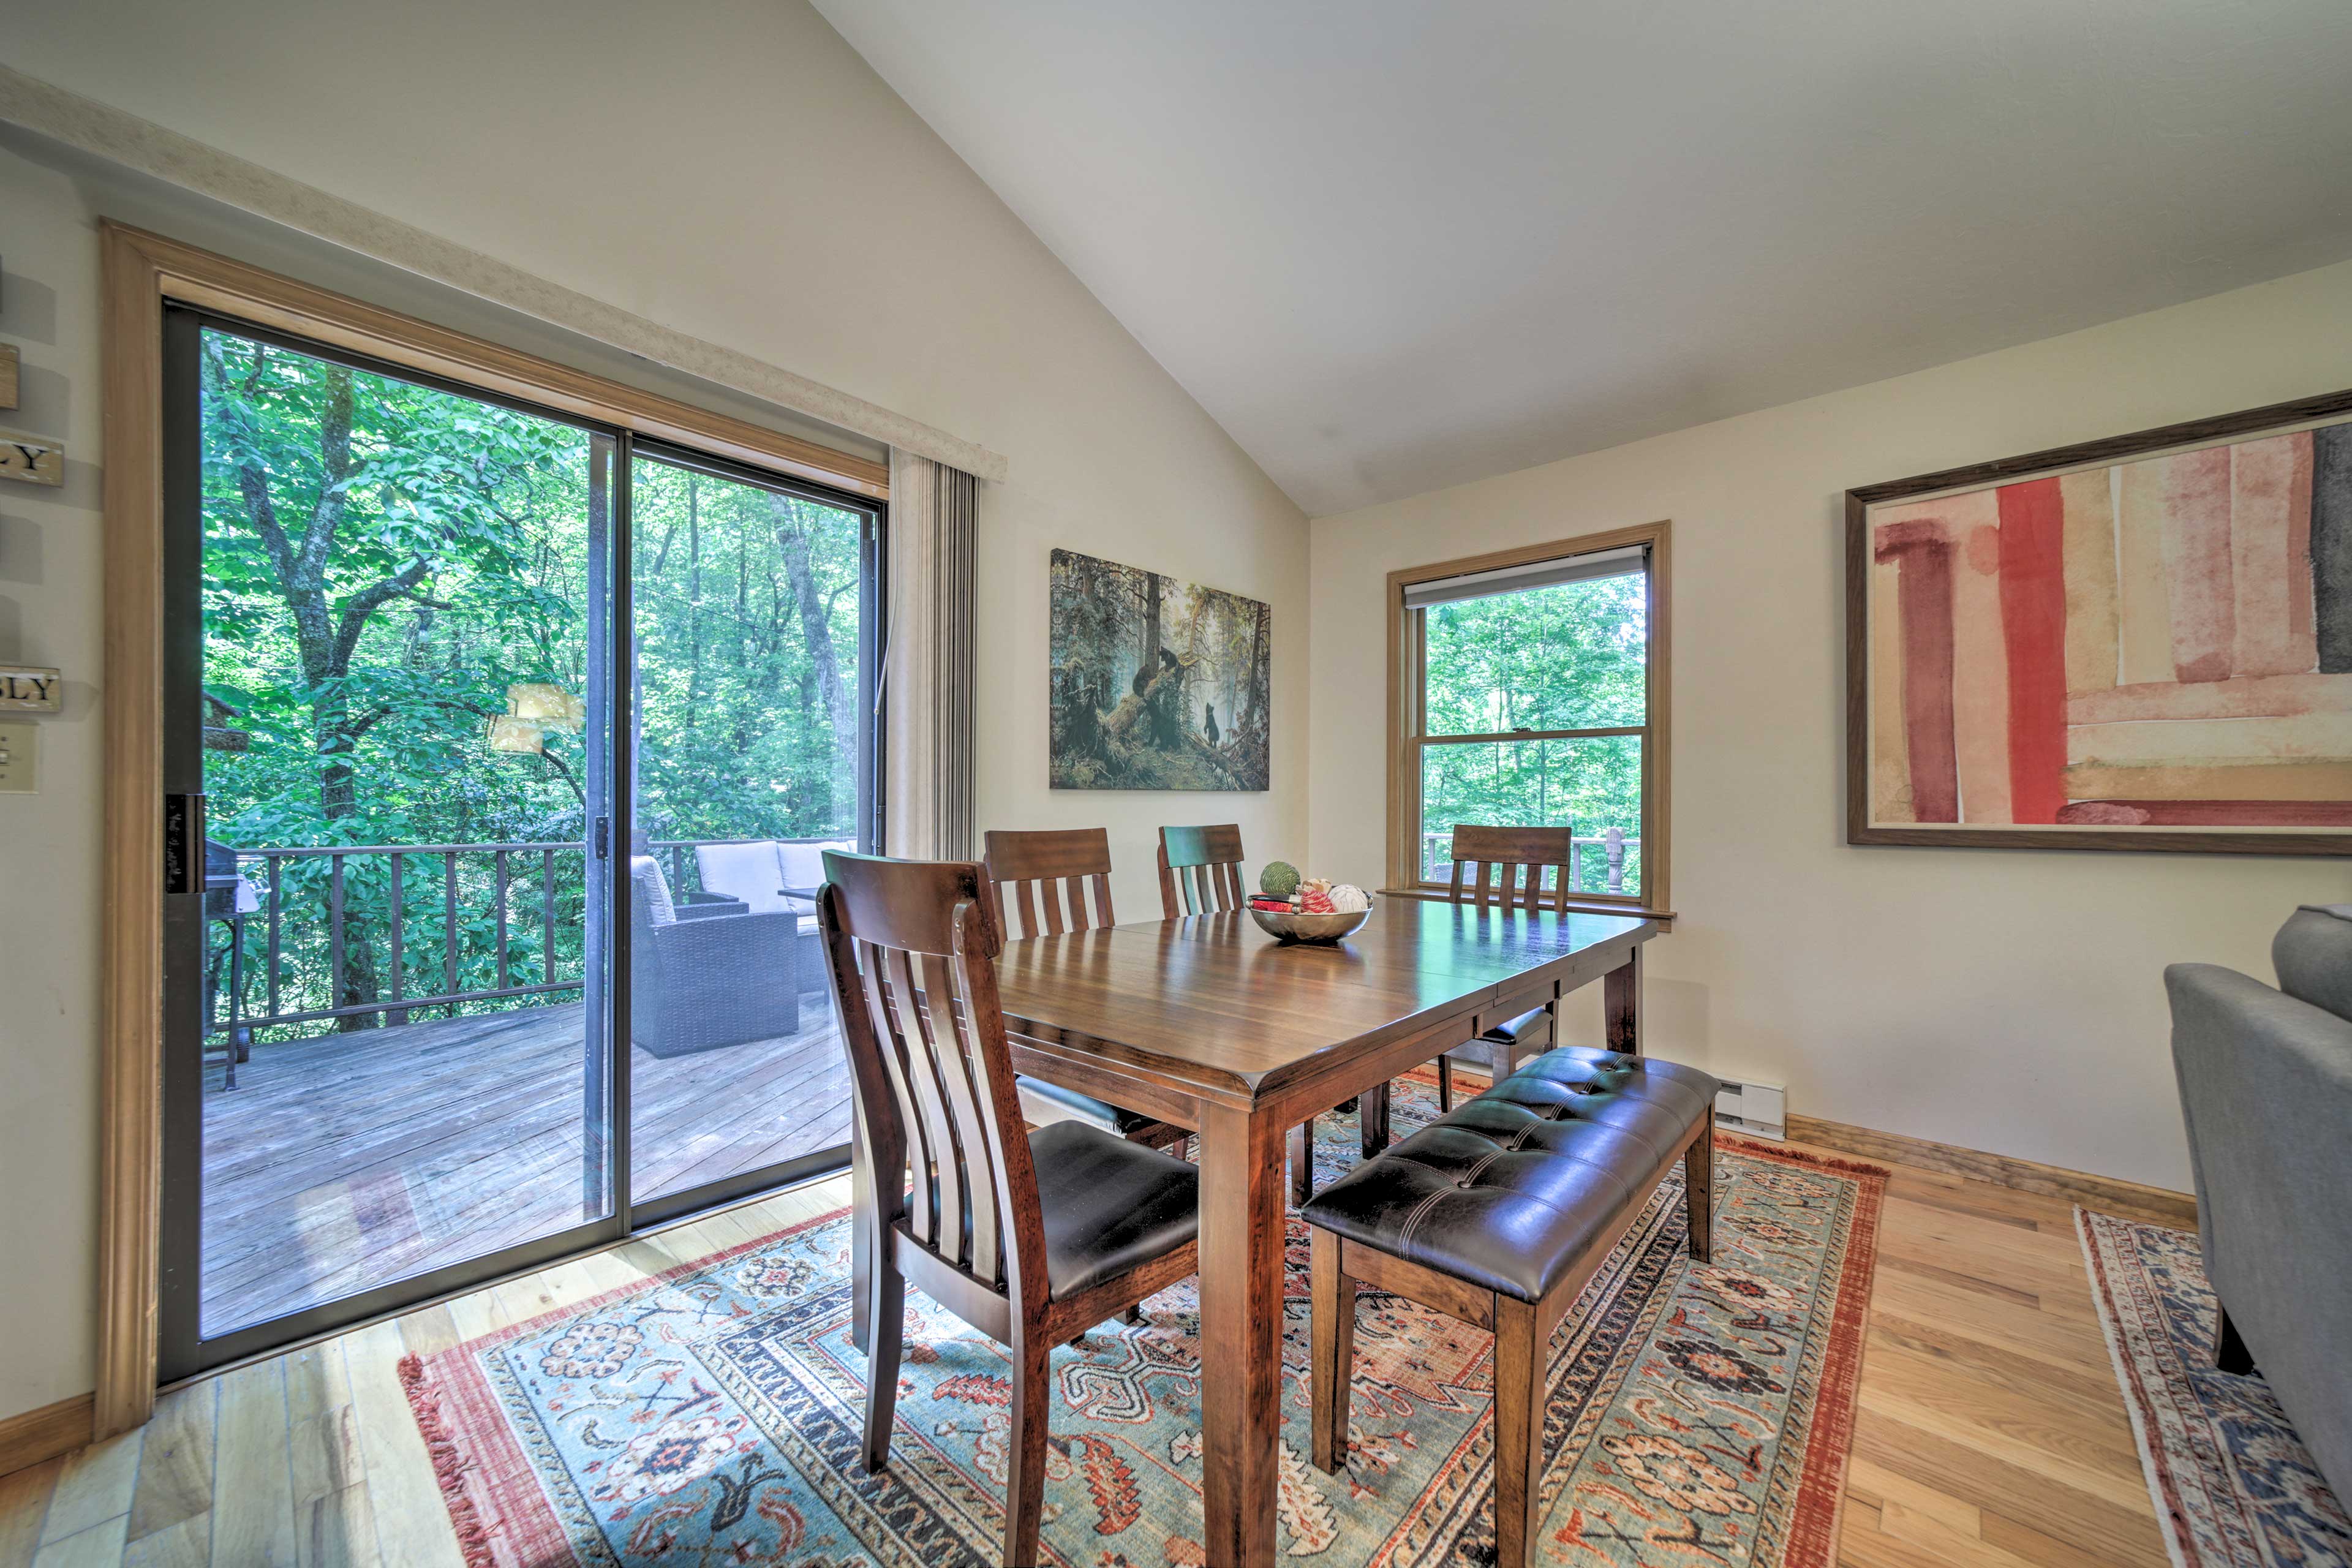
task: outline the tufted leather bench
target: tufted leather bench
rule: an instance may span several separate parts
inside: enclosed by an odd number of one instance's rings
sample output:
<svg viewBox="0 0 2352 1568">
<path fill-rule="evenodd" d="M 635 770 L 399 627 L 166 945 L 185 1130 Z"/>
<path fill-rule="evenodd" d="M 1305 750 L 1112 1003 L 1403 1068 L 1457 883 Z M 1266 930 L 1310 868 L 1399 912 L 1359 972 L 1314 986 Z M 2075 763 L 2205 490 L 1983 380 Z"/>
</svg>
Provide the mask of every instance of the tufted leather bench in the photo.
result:
<svg viewBox="0 0 2352 1568">
<path fill-rule="evenodd" d="M 1494 1332 L 1497 1568 L 1521 1568 L 1536 1525 L 1542 1463 L 1546 1348 L 1553 1329 L 1678 1158 L 1685 1163 L 1687 1226 L 1693 1258 L 1710 1257 L 1713 1110 L 1717 1080 L 1689 1067 L 1587 1047 L 1552 1049 L 1332 1184 L 1300 1210 L 1312 1230 L 1314 1460 L 1328 1473 L 1345 1463 L 1356 1283 L 1398 1294 Z"/>
</svg>

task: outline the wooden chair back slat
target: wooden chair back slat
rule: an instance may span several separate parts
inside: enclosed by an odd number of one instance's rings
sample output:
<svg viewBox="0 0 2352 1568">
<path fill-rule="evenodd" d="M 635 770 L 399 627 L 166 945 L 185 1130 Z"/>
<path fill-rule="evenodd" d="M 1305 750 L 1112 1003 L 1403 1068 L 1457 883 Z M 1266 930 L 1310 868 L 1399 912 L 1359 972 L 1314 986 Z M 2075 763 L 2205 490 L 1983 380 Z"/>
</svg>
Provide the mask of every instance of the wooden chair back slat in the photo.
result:
<svg viewBox="0 0 2352 1568">
<path fill-rule="evenodd" d="M 925 1141 L 933 1157 L 929 1184 L 919 1182 L 935 1205 L 932 1243 L 934 1250 L 949 1261 L 963 1264 L 963 1239 L 969 1228 L 964 1199 L 962 1141 L 948 1103 L 940 1043 L 933 1037 L 931 1014 L 922 1000 L 929 994 L 917 981 L 913 953 L 895 949 L 884 954 L 899 1016 L 898 1026 L 908 1045 L 917 1109 L 924 1122 Z"/>
<path fill-rule="evenodd" d="M 1023 1295 L 1045 1300 L 1041 1210 L 998 1000 L 993 963 L 1003 944 L 990 879 L 982 864 L 900 861 L 828 851 L 827 881 L 819 897 L 819 916 L 852 1075 L 866 1175 L 886 1233 L 893 1226 L 975 1285 L 1018 1306 Z"/>
<path fill-rule="evenodd" d="M 1521 909 L 1532 912 L 1547 908 L 1564 913 L 1571 894 L 1572 828 L 1566 826 L 1513 827 L 1465 825 L 1454 828 L 1449 896 L 1454 901 Z M 1464 884 L 1466 867 L 1475 865 L 1475 884 L 1465 901 Z M 1551 887 L 1545 887 L 1547 871 L 1552 874 Z"/>
<path fill-rule="evenodd" d="M 1004 915 L 1018 910 L 1020 937 L 1065 934 L 1115 923 L 1108 880 L 1111 868 L 1108 834 L 1103 828 L 1032 831 L 992 830 L 985 836 L 986 864 L 999 900 L 1000 920 L 1009 938 L 1013 934 Z M 1086 893 L 1091 884 L 1096 908 L 1090 914 Z"/>
<path fill-rule="evenodd" d="M 1159 864 L 1164 918 L 1172 919 L 1239 908 L 1244 900 L 1239 868 L 1244 854 L 1238 824 L 1203 826 L 1163 826 L 1160 831 Z"/>
<path fill-rule="evenodd" d="M 913 1069 L 898 1008 L 886 974 L 885 950 L 873 943 L 858 943 L 855 961 L 863 994 L 859 1015 L 871 1037 L 877 1071 L 887 1083 L 897 1116 L 875 1118 L 889 1121 L 898 1132 L 906 1158 L 919 1173 L 933 1169 L 937 1162 L 929 1142 L 929 1129 L 917 1104 Z M 919 1183 L 914 1201 L 903 1214 L 918 1239 L 929 1245 L 934 1234 L 933 1205 L 927 1200 L 926 1190 Z"/>
</svg>

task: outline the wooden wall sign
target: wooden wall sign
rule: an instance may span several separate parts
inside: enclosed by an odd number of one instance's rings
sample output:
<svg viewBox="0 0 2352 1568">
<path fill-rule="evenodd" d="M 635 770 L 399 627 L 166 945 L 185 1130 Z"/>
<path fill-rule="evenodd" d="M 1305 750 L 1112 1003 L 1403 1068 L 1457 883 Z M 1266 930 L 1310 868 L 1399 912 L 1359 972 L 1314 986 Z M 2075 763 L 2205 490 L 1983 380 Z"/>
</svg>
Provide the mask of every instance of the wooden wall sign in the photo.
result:
<svg viewBox="0 0 2352 1568">
<path fill-rule="evenodd" d="M 0 431 L 0 479 L 53 486 L 62 486 L 65 456 L 62 445 L 41 437 Z"/>
<path fill-rule="evenodd" d="M 61 709 L 62 682 L 59 669 L 47 668 L 0 665 L 0 710 L 7 710 L 57 712 Z"/>
<path fill-rule="evenodd" d="M 15 345 L 0 344 L 0 409 L 14 410 L 19 405 L 19 352 Z"/>
</svg>

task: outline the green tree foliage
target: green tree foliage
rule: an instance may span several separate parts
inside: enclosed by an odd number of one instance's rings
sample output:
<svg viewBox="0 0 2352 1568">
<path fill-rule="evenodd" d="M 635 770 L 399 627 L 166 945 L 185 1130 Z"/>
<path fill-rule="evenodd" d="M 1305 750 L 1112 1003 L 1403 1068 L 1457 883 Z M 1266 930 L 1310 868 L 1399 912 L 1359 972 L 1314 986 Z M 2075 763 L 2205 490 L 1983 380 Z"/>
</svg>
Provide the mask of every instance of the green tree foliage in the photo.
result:
<svg viewBox="0 0 2352 1568">
<path fill-rule="evenodd" d="M 861 518 L 854 512 L 652 461 L 639 460 L 633 496 L 636 561 L 634 584 L 639 647 L 638 826 L 656 839 L 850 837 L 856 831 L 857 690 Z"/>
<path fill-rule="evenodd" d="M 1641 574 L 1627 574 L 1433 605 L 1425 611 L 1427 732 L 1434 737 L 1635 726 L 1645 723 L 1646 582 Z M 1449 858 L 1441 837 L 1458 823 L 1571 826 L 1580 837 L 1598 837 L 1612 826 L 1637 838 L 1641 830 L 1641 738 L 1620 736 L 1467 742 L 1423 747 L 1423 811 L 1425 871 L 1443 877 Z M 1581 858 L 1579 881 L 1582 890 L 1600 890 L 1607 875 L 1604 857 L 1595 847 Z M 1639 890 L 1638 849 L 1627 855 L 1624 889 Z"/>
<path fill-rule="evenodd" d="M 578 427 L 207 329 L 201 338 L 204 676 L 209 729 L 243 735 L 243 749 L 205 752 L 213 837 L 238 848 L 506 843 L 558 846 L 507 857 L 507 983 L 532 984 L 551 967 L 560 979 L 578 979 L 583 923 L 589 727 L 547 727 L 539 753 L 491 752 L 487 730 L 518 684 L 548 685 L 584 697 L 593 610 L 589 599 L 592 508 L 610 492 L 609 447 Z M 640 828 L 656 838 L 799 837 L 849 831 L 855 823 L 859 515 L 644 459 L 635 489 Z M 391 857 L 343 858 L 343 963 L 329 973 L 330 861 L 291 858 L 279 868 L 281 1010 L 367 1007 L 390 995 Z M 404 857 L 402 995 L 441 994 L 454 962 L 459 991 L 500 984 L 497 858 L 457 856 L 457 931 L 446 941 L 447 864 L 440 856 Z M 262 969 L 264 921 L 248 921 L 247 963 Z M 372 1027 L 379 1015 L 357 1011 L 341 1027 Z"/>
</svg>

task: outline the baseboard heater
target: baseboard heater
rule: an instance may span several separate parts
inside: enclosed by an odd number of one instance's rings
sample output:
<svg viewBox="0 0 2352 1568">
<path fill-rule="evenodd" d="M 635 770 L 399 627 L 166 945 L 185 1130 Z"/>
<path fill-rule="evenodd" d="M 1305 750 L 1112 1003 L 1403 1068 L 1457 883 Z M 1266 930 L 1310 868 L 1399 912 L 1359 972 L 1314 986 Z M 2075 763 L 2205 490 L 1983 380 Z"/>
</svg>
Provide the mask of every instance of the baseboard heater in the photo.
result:
<svg viewBox="0 0 2352 1568">
<path fill-rule="evenodd" d="M 1720 1088 L 1716 1101 L 1716 1122 L 1718 1127 L 1778 1141 L 1785 1138 L 1785 1087 L 1718 1079 Z"/>
</svg>

